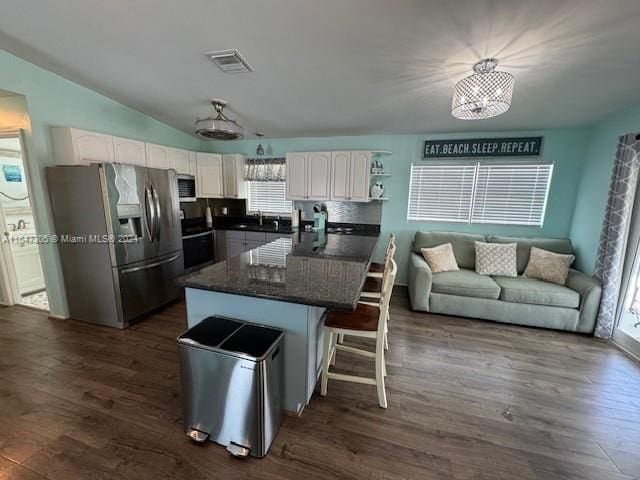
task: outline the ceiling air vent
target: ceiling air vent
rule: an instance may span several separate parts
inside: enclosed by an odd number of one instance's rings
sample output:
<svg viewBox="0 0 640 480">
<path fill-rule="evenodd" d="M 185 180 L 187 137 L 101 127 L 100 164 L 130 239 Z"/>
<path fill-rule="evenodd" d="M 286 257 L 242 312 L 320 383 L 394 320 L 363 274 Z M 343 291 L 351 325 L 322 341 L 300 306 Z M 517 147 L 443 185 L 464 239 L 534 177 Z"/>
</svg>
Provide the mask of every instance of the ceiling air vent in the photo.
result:
<svg viewBox="0 0 640 480">
<path fill-rule="evenodd" d="M 230 50 L 212 52 L 205 52 L 204 54 L 208 57 L 222 70 L 227 73 L 241 73 L 254 71 L 250 64 L 246 61 L 236 49 L 232 49 Z"/>
</svg>

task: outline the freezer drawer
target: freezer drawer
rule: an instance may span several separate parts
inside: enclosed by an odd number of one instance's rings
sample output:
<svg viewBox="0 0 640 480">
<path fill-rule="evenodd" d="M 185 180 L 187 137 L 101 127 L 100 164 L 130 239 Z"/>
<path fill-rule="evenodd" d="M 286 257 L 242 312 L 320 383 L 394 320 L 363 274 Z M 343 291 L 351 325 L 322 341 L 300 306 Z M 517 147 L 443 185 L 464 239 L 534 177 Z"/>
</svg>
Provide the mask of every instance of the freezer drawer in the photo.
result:
<svg viewBox="0 0 640 480">
<path fill-rule="evenodd" d="M 184 270 L 182 255 L 182 250 L 144 262 L 132 264 L 115 269 L 115 274 L 120 287 L 120 303 L 125 327 L 134 320 L 175 299 L 181 295 L 181 288 L 177 285 L 177 280 Z"/>
<path fill-rule="evenodd" d="M 184 407 L 184 428 L 189 437 L 197 441 L 211 440 L 226 447 L 234 455 L 265 457 L 281 423 L 283 398 L 283 332 L 272 328 L 221 317 L 209 317 L 189 330 L 178 339 Z"/>
</svg>

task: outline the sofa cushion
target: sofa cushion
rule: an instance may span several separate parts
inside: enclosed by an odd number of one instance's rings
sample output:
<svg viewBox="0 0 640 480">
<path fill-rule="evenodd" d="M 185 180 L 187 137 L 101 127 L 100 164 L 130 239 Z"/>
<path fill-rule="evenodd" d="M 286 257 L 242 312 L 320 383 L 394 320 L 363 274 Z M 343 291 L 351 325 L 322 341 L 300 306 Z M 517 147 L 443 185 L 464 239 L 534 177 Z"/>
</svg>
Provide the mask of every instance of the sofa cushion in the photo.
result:
<svg viewBox="0 0 640 480">
<path fill-rule="evenodd" d="M 563 254 L 574 254 L 570 239 L 564 238 L 538 238 L 495 236 L 491 235 L 486 240 L 491 243 L 517 243 L 517 270 L 518 274 L 522 274 L 528 264 L 531 247 L 535 247 L 556 253 Z"/>
<path fill-rule="evenodd" d="M 430 248 L 447 243 L 451 243 L 457 263 L 460 268 L 475 269 L 475 247 L 474 242 L 479 241 L 484 242 L 486 238 L 482 235 L 478 235 L 454 232 L 418 231 L 415 236 L 414 247 L 414 252 L 420 255 L 422 248 Z"/>
<path fill-rule="evenodd" d="M 517 277 L 516 259 L 517 243 L 505 244 L 497 243 L 475 242 L 476 254 L 476 260 L 475 271 L 480 274 L 485 275 L 495 275 L 513 277 Z"/>
<path fill-rule="evenodd" d="M 459 269 L 450 242 L 436 247 L 428 248 L 422 248 L 421 251 L 431 270 L 434 273 L 450 271 L 458 271 Z"/>
<path fill-rule="evenodd" d="M 476 297 L 492 299 L 498 299 L 500 294 L 500 287 L 488 276 L 481 275 L 472 270 L 466 269 L 461 269 L 458 271 L 435 273 L 432 277 L 432 292 L 461 296 Z"/>
<path fill-rule="evenodd" d="M 572 308 L 578 308 L 580 301 L 580 295 L 575 291 L 567 287 L 530 278 L 520 276 L 515 278 L 497 276 L 492 278 L 500 288 L 500 292 L 499 299 L 507 302 L 532 304 Z"/>
<path fill-rule="evenodd" d="M 560 254 L 537 248 L 532 246 L 530 254 L 529 262 L 523 274 L 524 277 L 533 278 L 565 286 L 570 266 L 576 258 L 572 255 Z"/>
</svg>

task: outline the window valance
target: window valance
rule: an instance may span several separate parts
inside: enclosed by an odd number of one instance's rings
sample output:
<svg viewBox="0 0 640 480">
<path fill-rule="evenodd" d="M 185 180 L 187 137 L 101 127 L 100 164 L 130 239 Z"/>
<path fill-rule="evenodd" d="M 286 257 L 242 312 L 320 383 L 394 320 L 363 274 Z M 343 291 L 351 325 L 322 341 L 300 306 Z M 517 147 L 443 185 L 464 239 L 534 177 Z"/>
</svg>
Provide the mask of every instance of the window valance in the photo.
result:
<svg viewBox="0 0 640 480">
<path fill-rule="evenodd" d="M 245 171 L 245 179 L 249 181 L 270 182 L 280 182 L 286 180 L 286 165 L 285 158 L 251 158 L 246 160 Z"/>
</svg>

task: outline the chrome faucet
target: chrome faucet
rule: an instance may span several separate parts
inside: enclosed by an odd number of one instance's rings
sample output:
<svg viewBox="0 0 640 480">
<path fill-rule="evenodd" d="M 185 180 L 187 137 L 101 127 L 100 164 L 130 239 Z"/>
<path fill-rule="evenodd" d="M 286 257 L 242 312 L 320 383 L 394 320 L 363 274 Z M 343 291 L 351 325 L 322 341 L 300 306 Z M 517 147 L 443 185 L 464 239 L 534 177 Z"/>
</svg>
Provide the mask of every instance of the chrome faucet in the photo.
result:
<svg viewBox="0 0 640 480">
<path fill-rule="evenodd" d="M 279 228 L 279 220 L 275 220 L 272 222 L 275 230 L 278 230 Z"/>
<path fill-rule="evenodd" d="M 256 216 L 258 216 L 259 221 L 259 225 L 262 226 L 263 224 L 263 215 L 261 211 L 259 209 L 256 214 Z"/>
</svg>

